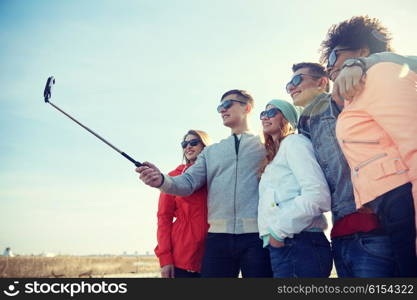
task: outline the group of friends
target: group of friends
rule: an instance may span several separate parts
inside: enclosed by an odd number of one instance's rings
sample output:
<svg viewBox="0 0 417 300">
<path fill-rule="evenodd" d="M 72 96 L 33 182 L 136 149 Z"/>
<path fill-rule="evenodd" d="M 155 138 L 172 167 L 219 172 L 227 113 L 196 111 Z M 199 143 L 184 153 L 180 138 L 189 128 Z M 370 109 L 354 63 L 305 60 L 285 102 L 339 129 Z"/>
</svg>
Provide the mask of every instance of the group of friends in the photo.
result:
<svg viewBox="0 0 417 300">
<path fill-rule="evenodd" d="M 416 234 L 417 182 L 417 57 L 405 57 L 392 52 L 390 34 L 379 20 L 365 16 L 357 16 L 332 26 L 321 44 L 321 63 L 309 62 L 295 63 L 292 67 L 292 77 L 285 87 L 293 102 L 276 99 L 270 100 L 260 114 L 263 131 L 260 137 L 249 132 L 248 121 L 255 103 L 253 97 L 245 90 L 233 89 L 223 94 L 217 107 L 224 126 L 231 128 L 231 136 L 211 145 L 206 131 L 188 130 L 181 143 L 185 162 L 166 175 L 150 162 L 136 169 L 144 183 L 161 191 L 158 208 L 157 246 L 155 252 L 160 261 L 162 277 L 253 277 L 329 277 L 334 263 L 338 277 L 417 277 Z M 331 243 L 324 233 L 328 225 L 324 213 L 329 211 L 332 216 Z M 329 81 L 334 82 L 330 93 Z"/>
</svg>

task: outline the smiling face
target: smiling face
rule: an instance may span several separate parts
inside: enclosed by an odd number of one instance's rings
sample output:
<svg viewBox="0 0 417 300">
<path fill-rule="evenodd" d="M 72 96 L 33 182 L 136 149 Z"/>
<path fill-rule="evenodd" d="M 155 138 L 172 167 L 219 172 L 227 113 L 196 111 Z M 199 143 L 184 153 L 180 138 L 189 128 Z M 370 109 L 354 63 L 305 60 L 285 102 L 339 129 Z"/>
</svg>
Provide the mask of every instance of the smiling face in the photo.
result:
<svg viewBox="0 0 417 300">
<path fill-rule="evenodd" d="M 223 121 L 224 126 L 231 128 L 239 127 L 246 122 L 248 112 L 247 107 L 250 104 L 244 104 L 237 102 L 233 101 L 231 106 L 227 109 L 222 107 L 219 112 Z M 231 94 L 222 99 L 221 103 L 222 103 L 228 100 L 236 100 L 247 103 L 247 101 L 238 95 L 234 94 Z"/>
<path fill-rule="evenodd" d="M 294 105 L 299 106 L 305 107 L 309 103 L 317 96 L 325 91 L 325 84 L 324 87 L 321 81 L 324 79 L 311 73 L 310 69 L 307 67 L 301 68 L 294 72 L 292 79 L 294 76 L 301 75 L 301 82 L 297 85 L 290 85 L 288 90 L 293 100 Z"/>
<path fill-rule="evenodd" d="M 201 151 L 203 150 L 204 146 L 201 141 L 197 144 L 198 145 L 192 146 L 189 142 L 187 145 L 183 150 L 184 156 L 190 163 L 194 163 Z M 189 134 L 185 137 L 184 141 L 190 141 L 195 139 L 200 140 L 199 137 L 191 134 Z"/>
<path fill-rule="evenodd" d="M 272 136 L 272 137 L 277 136 L 282 132 L 282 128 L 286 120 L 280 111 L 278 111 L 278 112 L 275 116 L 270 118 L 266 116 L 261 117 L 261 122 L 263 127 L 263 131 L 264 133 Z M 272 105 L 267 105 L 266 110 L 270 110 L 276 107 Z"/>
</svg>

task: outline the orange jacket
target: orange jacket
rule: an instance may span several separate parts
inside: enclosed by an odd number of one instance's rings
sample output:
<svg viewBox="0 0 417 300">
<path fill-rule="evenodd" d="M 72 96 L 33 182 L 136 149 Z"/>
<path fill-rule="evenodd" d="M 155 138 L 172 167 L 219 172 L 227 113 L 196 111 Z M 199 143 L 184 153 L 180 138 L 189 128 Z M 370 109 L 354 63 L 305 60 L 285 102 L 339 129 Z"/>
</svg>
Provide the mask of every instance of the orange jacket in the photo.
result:
<svg viewBox="0 0 417 300">
<path fill-rule="evenodd" d="M 417 203 L 417 74 L 411 71 L 405 72 L 402 65 L 391 63 L 378 63 L 367 71 L 365 90 L 350 102 L 346 102 L 345 108 L 338 118 L 336 129 L 337 138 L 352 171 L 352 181 L 354 188 L 355 201 L 358 208 L 364 204 L 393 189 L 408 182 L 412 182 L 415 207 Z"/>
<path fill-rule="evenodd" d="M 157 216 L 158 220 L 157 235 L 158 246 L 155 249 L 155 253 L 159 259 L 161 267 L 172 263 L 175 267 L 196 272 L 200 272 L 201 264 L 204 252 L 204 244 L 206 235 L 208 230 L 207 213 L 207 193 L 206 186 L 194 192 L 191 196 L 184 197 L 160 193 Z M 180 165 L 173 171 L 168 174 L 171 176 L 176 176 L 181 174 L 191 165 Z"/>
</svg>

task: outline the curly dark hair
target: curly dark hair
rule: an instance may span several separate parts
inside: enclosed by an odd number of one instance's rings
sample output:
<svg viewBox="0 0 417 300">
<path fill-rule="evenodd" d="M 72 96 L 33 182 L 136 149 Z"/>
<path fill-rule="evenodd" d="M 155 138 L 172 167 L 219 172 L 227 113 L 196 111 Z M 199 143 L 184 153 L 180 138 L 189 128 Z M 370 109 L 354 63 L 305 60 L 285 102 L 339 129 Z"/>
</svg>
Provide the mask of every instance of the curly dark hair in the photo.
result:
<svg viewBox="0 0 417 300">
<path fill-rule="evenodd" d="M 326 38 L 321 44 L 320 50 L 321 54 L 320 62 L 325 64 L 332 50 L 337 46 L 342 46 L 357 49 L 368 47 L 370 51 L 370 54 L 387 51 L 392 51 L 391 42 L 392 38 L 390 33 L 387 28 L 383 26 L 379 20 L 375 18 L 371 18 L 367 16 L 359 16 L 353 17 L 349 20 L 346 20 L 338 24 L 334 24 L 329 30 Z"/>
</svg>

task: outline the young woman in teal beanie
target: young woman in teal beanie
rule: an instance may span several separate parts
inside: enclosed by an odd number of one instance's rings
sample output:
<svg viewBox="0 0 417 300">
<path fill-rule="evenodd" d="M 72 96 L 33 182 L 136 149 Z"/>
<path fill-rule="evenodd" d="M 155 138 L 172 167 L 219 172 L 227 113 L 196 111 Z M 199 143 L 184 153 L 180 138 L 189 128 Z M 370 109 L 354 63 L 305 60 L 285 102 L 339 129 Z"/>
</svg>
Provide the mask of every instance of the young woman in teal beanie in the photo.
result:
<svg viewBox="0 0 417 300">
<path fill-rule="evenodd" d="M 332 257 L 330 244 L 323 232 L 327 227 L 327 222 L 322 212 L 330 211 L 330 194 L 328 186 L 322 171 L 316 160 L 311 142 L 302 135 L 295 134 L 298 118 L 297 110 L 291 103 L 281 100 L 271 100 L 267 105 L 265 110 L 260 114 L 265 142 L 266 156 L 261 165 L 260 172 L 258 218 L 259 233 L 264 242 L 264 248 L 268 246 L 274 277 L 329 277 L 332 267 Z"/>
</svg>

